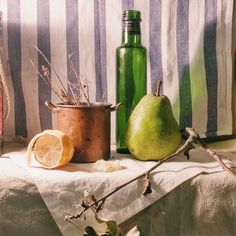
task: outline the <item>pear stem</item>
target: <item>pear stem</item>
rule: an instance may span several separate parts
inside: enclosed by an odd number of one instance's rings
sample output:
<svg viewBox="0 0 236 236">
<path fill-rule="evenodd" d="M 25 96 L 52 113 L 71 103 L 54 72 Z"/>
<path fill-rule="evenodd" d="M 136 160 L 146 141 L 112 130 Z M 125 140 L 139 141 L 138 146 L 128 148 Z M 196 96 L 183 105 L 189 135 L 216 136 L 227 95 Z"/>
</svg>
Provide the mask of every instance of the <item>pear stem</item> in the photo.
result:
<svg viewBox="0 0 236 236">
<path fill-rule="evenodd" d="M 160 90 L 162 85 L 162 81 L 160 80 L 158 80 L 157 83 L 157 91 L 155 95 L 159 97 L 160 95 Z"/>
</svg>

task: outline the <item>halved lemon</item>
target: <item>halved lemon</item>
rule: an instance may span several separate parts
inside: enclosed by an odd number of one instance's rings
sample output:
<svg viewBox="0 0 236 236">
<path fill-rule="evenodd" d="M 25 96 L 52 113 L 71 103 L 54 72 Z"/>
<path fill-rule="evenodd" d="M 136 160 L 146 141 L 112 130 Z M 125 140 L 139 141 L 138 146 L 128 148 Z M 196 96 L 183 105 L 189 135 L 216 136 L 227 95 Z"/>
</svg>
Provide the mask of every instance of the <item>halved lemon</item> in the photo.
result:
<svg viewBox="0 0 236 236">
<path fill-rule="evenodd" d="M 44 167 L 50 169 L 61 167 L 63 166 L 71 160 L 73 156 L 74 151 L 74 147 L 72 142 L 69 136 L 63 132 L 59 130 L 46 130 L 34 136 L 28 145 L 27 156 L 28 165 L 32 164 L 32 150 L 34 153 L 34 159 Z"/>
</svg>

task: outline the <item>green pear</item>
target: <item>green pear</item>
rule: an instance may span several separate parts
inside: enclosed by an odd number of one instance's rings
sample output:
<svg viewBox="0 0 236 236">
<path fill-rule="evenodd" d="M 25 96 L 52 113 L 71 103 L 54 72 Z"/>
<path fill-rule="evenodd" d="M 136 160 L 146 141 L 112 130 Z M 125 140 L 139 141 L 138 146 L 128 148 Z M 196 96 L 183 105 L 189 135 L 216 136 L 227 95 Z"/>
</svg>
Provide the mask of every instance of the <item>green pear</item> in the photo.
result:
<svg viewBox="0 0 236 236">
<path fill-rule="evenodd" d="M 140 160 L 159 160 L 175 152 L 179 146 L 181 141 L 181 135 L 179 126 L 173 115 L 172 109 L 170 101 L 167 96 L 160 96 L 160 84 L 157 94 L 149 94 L 144 96 L 137 105 L 133 111 L 130 116 L 127 124 L 126 137 L 126 142 L 130 152 L 134 157 Z"/>
</svg>

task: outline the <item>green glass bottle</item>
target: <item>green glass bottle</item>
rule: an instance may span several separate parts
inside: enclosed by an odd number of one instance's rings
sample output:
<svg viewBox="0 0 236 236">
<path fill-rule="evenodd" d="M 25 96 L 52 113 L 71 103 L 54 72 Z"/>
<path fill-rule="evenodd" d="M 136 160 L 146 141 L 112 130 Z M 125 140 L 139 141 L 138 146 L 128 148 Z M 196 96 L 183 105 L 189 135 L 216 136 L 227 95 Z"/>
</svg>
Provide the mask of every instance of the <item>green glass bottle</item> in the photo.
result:
<svg viewBox="0 0 236 236">
<path fill-rule="evenodd" d="M 117 87 L 116 95 L 117 103 L 121 102 L 122 104 L 116 113 L 116 148 L 117 152 L 122 153 L 129 153 L 127 146 L 125 142 L 125 133 L 126 129 L 127 121 L 132 111 L 137 104 L 140 100 L 146 93 L 146 76 L 147 72 L 146 65 L 146 48 L 142 46 L 141 41 L 141 32 L 140 28 L 141 16 L 140 11 L 134 10 L 127 10 L 123 12 L 122 24 L 123 22 L 122 31 L 122 44 L 116 50 L 116 89 Z"/>
</svg>

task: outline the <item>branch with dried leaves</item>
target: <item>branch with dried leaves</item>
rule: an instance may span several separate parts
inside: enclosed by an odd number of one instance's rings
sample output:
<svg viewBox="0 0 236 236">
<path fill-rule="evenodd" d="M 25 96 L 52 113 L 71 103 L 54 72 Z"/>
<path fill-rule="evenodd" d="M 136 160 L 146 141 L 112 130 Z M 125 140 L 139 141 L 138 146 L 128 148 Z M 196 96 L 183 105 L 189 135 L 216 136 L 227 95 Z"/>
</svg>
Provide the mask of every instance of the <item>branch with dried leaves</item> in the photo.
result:
<svg viewBox="0 0 236 236">
<path fill-rule="evenodd" d="M 83 200 L 80 205 L 84 209 L 76 215 L 70 216 L 65 216 L 65 220 L 72 222 L 72 220 L 80 218 L 89 208 L 96 213 L 100 212 L 102 210 L 105 203 L 106 199 L 124 187 L 137 180 L 141 178 L 145 178 L 146 184 L 143 194 L 144 195 L 150 194 L 152 192 L 151 185 L 149 177 L 150 173 L 162 164 L 167 161 L 181 154 L 185 154 L 189 160 L 189 151 L 194 148 L 193 145 L 194 143 L 199 145 L 222 166 L 223 170 L 224 169 L 234 177 L 236 177 L 236 173 L 223 162 L 222 159 L 223 156 L 219 155 L 208 147 L 206 143 L 203 142 L 196 131 L 192 128 L 185 128 L 182 132 L 184 140 L 186 139 L 185 143 L 174 153 L 157 162 L 156 164 L 145 172 L 132 179 L 117 187 L 113 190 L 97 200 L 93 194 L 90 198 L 91 201 Z"/>
</svg>

